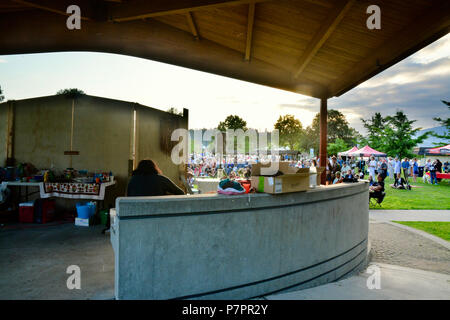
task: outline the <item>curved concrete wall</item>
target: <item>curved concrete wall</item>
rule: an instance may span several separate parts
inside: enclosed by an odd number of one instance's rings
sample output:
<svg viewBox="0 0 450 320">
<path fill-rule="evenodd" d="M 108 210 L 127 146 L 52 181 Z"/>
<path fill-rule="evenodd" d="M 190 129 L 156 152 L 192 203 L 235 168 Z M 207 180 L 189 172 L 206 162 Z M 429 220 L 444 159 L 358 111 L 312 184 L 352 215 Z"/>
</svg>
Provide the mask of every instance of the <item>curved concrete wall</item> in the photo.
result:
<svg viewBox="0 0 450 320">
<path fill-rule="evenodd" d="M 259 194 L 236 196 L 210 195 L 129 198 L 117 198 L 116 203 L 117 214 L 112 224 L 111 239 L 115 253 L 115 294 L 117 299 L 247 299 L 275 293 L 301 289 L 337 280 L 364 267 L 367 255 L 368 239 L 368 183 L 361 182 L 353 184 L 343 184 L 318 188 L 310 191 L 277 195 Z"/>
</svg>

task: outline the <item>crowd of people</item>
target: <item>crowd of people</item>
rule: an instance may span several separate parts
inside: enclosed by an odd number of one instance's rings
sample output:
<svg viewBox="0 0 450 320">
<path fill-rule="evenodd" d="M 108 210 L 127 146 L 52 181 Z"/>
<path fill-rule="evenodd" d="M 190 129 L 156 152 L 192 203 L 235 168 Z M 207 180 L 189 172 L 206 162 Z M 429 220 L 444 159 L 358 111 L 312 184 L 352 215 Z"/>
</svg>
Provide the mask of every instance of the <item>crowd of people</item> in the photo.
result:
<svg viewBox="0 0 450 320">
<path fill-rule="evenodd" d="M 422 172 L 423 181 L 436 185 L 439 180 L 436 176 L 436 172 L 448 172 L 448 162 L 442 163 L 439 159 L 433 160 L 429 159 L 420 161 L 416 158 L 408 159 L 409 158 L 399 159 L 398 157 L 378 158 L 371 156 L 367 161 L 362 158 L 350 157 L 332 156 L 326 160 L 326 184 L 328 185 L 368 178 L 371 185 L 378 182 L 378 176 L 380 176 L 383 182 L 389 176 L 394 182 L 393 186 L 403 188 L 404 184 L 409 184 L 410 177 L 415 183 Z M 235 155 L 224 157 L 220 160 L 212 154 L 206 153 L 201 154 L 192 154 L 188 166 L 189 175 L 193 178 L 202 177 L 222 178 L 227 177 L 249 178 L 251 174 L 251 165 L 261 161 L 265 162 L 274 161 L 289 161 L 292 166 L 303 168 L 317 167 L 321 159 L 314 157 L 310 158 L 306 157 L 301 157 L 295 160 L 288 156 L 272 155 L 259 156 L 253 155 Z"/>
</svg>

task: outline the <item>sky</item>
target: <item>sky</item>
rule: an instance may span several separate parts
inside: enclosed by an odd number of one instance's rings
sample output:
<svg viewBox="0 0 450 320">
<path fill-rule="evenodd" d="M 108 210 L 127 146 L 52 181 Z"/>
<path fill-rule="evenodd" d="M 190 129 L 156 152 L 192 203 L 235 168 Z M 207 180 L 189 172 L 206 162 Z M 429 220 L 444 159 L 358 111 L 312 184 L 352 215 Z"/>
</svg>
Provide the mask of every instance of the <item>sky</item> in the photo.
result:
<svg viewBox="0 0 450 320">
<path fill-rule="evenodd" d="M 292 114 L 301 121 L 304 127 L 310 125 L 315 114 L 319 112 L 319 100 L 298 94 L 193 70 L 139 58 L 114 54 L 83 52 L 70 52 L 66 53 L 53 53 L 0 56 L 0 84 L 6 99 L 22 99 L 55 94 L 59 89 L 76 88 L 83 90 L 86 94 L 134 102 L 163 110 L 173 107 L 181 111 L 184 107 L 189 109 L 189 129 L 214 128 L 230 114 L 238 115 L 248 122 L 246 126 L 260 130 L 271 130 L 280 115 Z M 329 100 L 327 108 L 340 110 L 346 117 L 352 127 L 365 134 L 360 118 L 369 118 L 376 112 L 381 112 L 384 117 L 401 109 L 408 115 L 409 119 L 416 120 L 415 126 L 425 128 L 440 126 L 432 118 L 438 116 L 447 118 L 449 114 L 448 108 L 440 100 L 450 100 L 450 33 L 434 43 L 343 95 Z"/>
</svg>

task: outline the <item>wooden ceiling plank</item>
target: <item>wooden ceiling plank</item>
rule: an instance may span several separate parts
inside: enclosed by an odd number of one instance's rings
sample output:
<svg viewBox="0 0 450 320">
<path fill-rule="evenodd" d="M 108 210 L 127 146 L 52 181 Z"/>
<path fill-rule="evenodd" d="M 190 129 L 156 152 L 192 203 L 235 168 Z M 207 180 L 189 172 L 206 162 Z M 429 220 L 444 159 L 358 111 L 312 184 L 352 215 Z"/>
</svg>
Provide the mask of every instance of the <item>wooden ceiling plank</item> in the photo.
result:
<svg viewBox="0 0 450 320">
<path fill-rule="evenodd" d="M 375 75 L 386 69 L 448 33 L 450 32 L 450 3 L 445 3 L 440 6 L 436 5 L 424 15 L 422 14 L 420 18 L 415 19 L 395 36 L 385 42 L 377 48 L 372 50 L 370 54 L 360 61 L 352 66 L 339 81 L 330 86 L 330 93 L 334 96 L 339 96 L 350 90 Z"/>
<path fill-rule="evenodd" d="M 246 44 L 245 59 L 246 61 L 250 61 L 250 59 L 252 44 L 253 29 L 255 12 L 255 3 L 251 3 L 249 4 L 248 13 L 248 20 L 247 31 Z"/>
<path fill-rule="evenodd" d="M 116 22 L 121 22 L 137 20 L 172 14 L 184 14 L 192 11 L 216 8 L 230 6 L 270 1 L 272 0 L 197 0 L 195 1 L 191 0 L 187 1 L 179 0 L 169 1 L 165 0 L 151 1 L 138 0 L 133 2 L 116 5 L 110 8 L 110 20 Z"/>
<path fill-rule="evenodd" d="M 339 0 L 337 4 L 327 18 L 325 23 L 321 27 L 310 42 L 305 51 L 300 58 L 298 63 L 298 67 L 293 76 L 296 78 L 301 74 L 308 64 L 323 45 L 333 32 L 337 26 L 341 21 L 345 15 L 355 2 L 357 0 Z"/>
<path fill-rule="evenodd" d="M 37 3 L 33 1 L 19 0 L 10 0 L 16 3 L 24 5 L 30 7 L 47 11 L 55 13 L 66 16 L 72 15 L 66 12 L 66 11 L 55 8 L 50 6 Z M 89 21 L 93 20 L 90 18 L 82 15 L 80 18 L 81 18 L 81 20 Z"/>
</svg>

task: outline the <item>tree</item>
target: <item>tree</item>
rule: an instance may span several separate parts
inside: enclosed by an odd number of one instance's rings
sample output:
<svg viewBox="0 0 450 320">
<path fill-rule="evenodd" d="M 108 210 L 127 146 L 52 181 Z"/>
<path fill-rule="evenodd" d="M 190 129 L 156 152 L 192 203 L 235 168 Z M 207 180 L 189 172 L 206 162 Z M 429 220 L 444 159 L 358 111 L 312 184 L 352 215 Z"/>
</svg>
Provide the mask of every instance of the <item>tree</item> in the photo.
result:
<svg viewBox="0 0 450 320">
<path fill-rule="evenodd" d="M 82 90 L 75 88 L 70 88 L 68 89 L 62 89 L 60 90 L 55 94 L 59 95 L 63 95 L 71 99 L 75 99 L 82 95 L 86 95 L 85 94 Z"/>
<path fill-rule="evenodd" d="M 247 125 L 246 121 L 245 121 L 240 117 L 236 115 L 229 115 L 224 121 L 219 123 L 218 128 L 222 133 L 223 131 L 223 147 L 225 152 L 226 148 L 227 141 L 225 133 L 227 129 L 232 129 L 234 130 L 241 129 L 244 131 L 248 130 L 247 129 L 246 125 Z M 235 155 L 237 152 L 237 137 L 234 137 L 234 145 Z M 245 150 L 248 150 L 248 138 L 246 137 L 244 141 L 245 145 Z"/>
<path fill-rule="evenodd" d="M 165 112 L 170 113 L 176 115 L 183 116 L 183 112 L 177 111 L 179 110 L 173 107 L 172 107 L 170 108 Z"/>
<path fill-rule="evenodd" d="M 288 146 L 290 150 L 295 150 L 293 149 L 298 148 L 303 134 L 303 128 L 301 122 L 292 115 L 288 115 L 282 116 L 281 115 L 275 124 L 274 128 L 279 130 L 280 146 Z"/>
<path fill-rule="evenodd" d="M 3 92 L 0 85 L 0 101 L 1 103 L 4 99 L 4 98 Z"/>
<path fill-rule="evenodd" d="M 355 129 L 350 127 L 348 122 L 343 114 L 337 110 L 330 109 L 328 110 L 327 123 L 327 143 L 330 144 L 335 143 L 337 139 L 341 139 L 348 145 L 356 145 L 357 143 L 362 137 Z M 311 147 L 318 151 L 320 142 L 320 113 L 317 113 L 313 120 L 311 126 L 307 127 L 305 131 L 304 137 L 302 140 L 302 148 L 308 151 Z"/>
<path fill-rule="evenodd" d="M 442 135 L 440 135 L 436 133 L 432 133 L 432 135 L 438 138 L 443 139 L 443 141 L 438 143 L 435 143 L 436 146 L 440 146 L 449 144 L 450 142 L 450 118 L 444 119 L 439 118 L 441 117 L 436 117 L 432 119 L 440 123 L 441 125 L 446 127 L 446 132 Z M 448 107 L 450 111 L 450 102 L 449 102 L 442 100 L 443 103 L 448 106 Z"/>
<path fill-rule="evenodd" d="M 327 153 L 330 155 L 336 155 L 340 152 L 346 151 L 350 148 L 349 147 L 345 142 L 343 139 L 337 138 L 335 142 L 327 145 Z"/>
<path fill-rule="evenodd" d="M 362 118 L 361 119 L 365 128 L 367 129 L 368 133 L 367 137 L 366 137 L 364 142 L 369 145 L 373 148 L 377 150 L 383 149 L 384 145 L 384 132 L 386 124 L 386 119 L 382 117 L 381 113 L 377 113 L 369 119 L 366 120 Z"/>
<path fill-rule="evenodd" d="M 247 130 L 246 124 L 247 125 L 246 121 L 243 120 L 243 119 L 236 115 L 229 115 L 224 121 L 219 123 L 218 128 L 220 131 L 224 132 L 228 129 L 234 129 L 232 130 L 241 129 L 245 131 Z"/>
<path fill-rule="evenodd" d="M 394 116 L 387 116 L 385 119 L 385 126 L 382 138 L 384 145 L 380 150 L 391 156 L 397 156 L 401 158 L 406 157 L 413 157 L 412 150 L 418 143 L 422 142 L 429 136 L 429 132 L 423 134 L 416 138 L 413 137 L 423 128 L 417 128 L 413 129 L 412 124 L 417 120 L 409 120 L 405 114 L 401 111 L 397 111 Z"/>
</svg>

